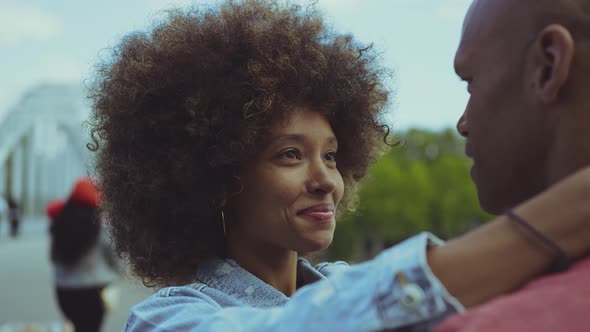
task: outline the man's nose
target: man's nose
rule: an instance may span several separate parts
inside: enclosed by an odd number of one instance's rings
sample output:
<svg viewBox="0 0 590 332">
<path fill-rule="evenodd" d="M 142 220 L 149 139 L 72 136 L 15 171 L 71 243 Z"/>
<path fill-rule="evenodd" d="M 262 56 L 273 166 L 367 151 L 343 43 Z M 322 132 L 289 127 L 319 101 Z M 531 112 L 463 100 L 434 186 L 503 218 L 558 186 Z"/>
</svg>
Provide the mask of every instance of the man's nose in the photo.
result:
<svg viewBox="0 0 590 332">
<path fill-rule="evenodd" d="M 456 126 L 457 130 L 460 135 L 464 137 L 468 137 L 469 133 L 468 135 L 466 112 L 464 112 L 459 119 Z"/>
</svg>

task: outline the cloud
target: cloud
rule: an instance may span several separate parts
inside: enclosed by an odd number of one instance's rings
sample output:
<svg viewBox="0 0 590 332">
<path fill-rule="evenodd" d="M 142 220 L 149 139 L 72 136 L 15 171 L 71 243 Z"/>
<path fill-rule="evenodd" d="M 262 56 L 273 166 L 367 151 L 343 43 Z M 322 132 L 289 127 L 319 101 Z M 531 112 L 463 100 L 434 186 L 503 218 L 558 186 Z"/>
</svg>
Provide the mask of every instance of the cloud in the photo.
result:
<svg viewBox="0 0 590 332">
<path fill-rule="evenodd" d="M 40 62 L 38 71 L 36 71 L 37 76 L 37 80 L 56 82 L 80 82 L 85 76 L 90 68 L 82 62 L 74 58 L 68 58 L 68 56 L 64 54 L 46 54 Z"/>
<path fill-rule="evenodd" d="M 449 1 L 442 5 L 441 5 L 436 8 L 436 16 L 441 19 L 448 22 L 462 22 L 471 2 L 467 0 L 457 0 L 455 1 Z"/>
<path fill-rule="evenodd" d="M 146 3 L 147 8 L 157 11 L 172 8 L 179 7 L 183 8 L 186 7 L 190 7 L 196 5 L 202 5 L 213 4 L 217 2 L 216 0 L 148 0 Z"/>
<path fill-rule="evenodd" d="M 322 6 L 326 8 L 335 9 L 344 9 L 342 8 L 349 9 L 354 8 L 360 6 L 362 2 L 359 0 L 319 0 L 318 2 L 320 6 Z"/>
<path fill-rule="evenodd" d="M 20 42 L 33 41 L 45 41 L 54 38 L 63 32 L 63 23 L 56 17 L 48 13 L 37 7 L 12 7 L 4 8 L 0 7 L 0 44 L 15 44 Z"/>
<path fill-rule="evenodd" d="M 176 6 L 185 7 L 192 5 L 212 5 L 220 2 L 218 0 L 148 0 L 146 4 L 149 8 L 157 10 L 164 9 Z M 316 1 L 321 8 L 330 9 L 350 9 L 358 7 L 362 5 L 362 0 L 294 0 L 294 3 L 299 4 L 304 6 L 316 3 Z"/>
</svg>

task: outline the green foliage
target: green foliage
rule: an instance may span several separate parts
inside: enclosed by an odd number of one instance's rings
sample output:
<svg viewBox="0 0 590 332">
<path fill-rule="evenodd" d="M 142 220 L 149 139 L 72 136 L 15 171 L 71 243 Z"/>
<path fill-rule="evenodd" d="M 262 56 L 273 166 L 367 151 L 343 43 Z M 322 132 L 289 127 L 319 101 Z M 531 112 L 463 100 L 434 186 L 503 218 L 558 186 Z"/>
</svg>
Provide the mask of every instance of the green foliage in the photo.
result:
<svg viewBox="0 0 590 332">
<path fill-rule="evenodd" d="M 401 134 L 402 144 L 393 148 L 374 165 L 363 182 L 360 193 L 360 203 L 356 212 L 342 216 L 338 223 L 334 242 L 327 255 L 332 259 L 357 260 L 367 258 L 361 251 L 367 239 L 386 244 L 394 244 L 421 231 L 429 231 L 443 238 L 453 237 L 491 218 L 480 209 L 475 188 L 469 176 L 471 161 L 463 155 L 464 143 L 453 131 L 431 132 L 423 130 L 410 130 Z"/>
</svg>

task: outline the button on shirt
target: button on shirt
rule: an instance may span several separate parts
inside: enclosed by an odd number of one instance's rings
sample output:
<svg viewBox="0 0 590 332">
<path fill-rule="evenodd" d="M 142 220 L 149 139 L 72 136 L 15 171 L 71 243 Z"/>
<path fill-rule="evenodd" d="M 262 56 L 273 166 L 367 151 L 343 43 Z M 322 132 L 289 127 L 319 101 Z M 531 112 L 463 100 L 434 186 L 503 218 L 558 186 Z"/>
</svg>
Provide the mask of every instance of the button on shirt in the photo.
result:
<svg viewBox="0 0 590 332">
<path fill-rule="evenodd" d="M 439 245 L 443 242 L 428 233 L 422 233 L 394 247 L 384 251 L 372 260 L 351 266 L 343 262 L 325 263 L 313 267 L 304 259 L 298 260 L 297 279 L 301 287 L 289 298 L 242 268 L 234 260 L 212 259 L 200 265 L 195 282 L 189 285 L 164 288 L 132 309 L 123 331 L 357 331 L 380 331 L 385 330 L 428 331 L 448 315 L 463 311 L 462 305 L 448 293 L 441 283 L 435 278 L 426 262 L 426 251 L 428 246 Z"/>
</svg>

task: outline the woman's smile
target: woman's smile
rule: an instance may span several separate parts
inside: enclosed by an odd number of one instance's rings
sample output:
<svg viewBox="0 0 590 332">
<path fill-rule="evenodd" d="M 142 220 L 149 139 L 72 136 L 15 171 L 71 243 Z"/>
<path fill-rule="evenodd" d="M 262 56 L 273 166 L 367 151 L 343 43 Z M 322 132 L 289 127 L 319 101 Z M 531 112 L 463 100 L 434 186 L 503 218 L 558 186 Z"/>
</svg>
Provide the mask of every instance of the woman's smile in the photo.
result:
<svg viewBox="0 0 590 332">
<path fill-rule="evenodd" d="M 329 203 L 321 203 L 323 204 L 318 204 L 302 210 L 296 214 L 310 220 L 321 223 L 329 223 L 334 221 L 334 205 Z"/>
</svg>

